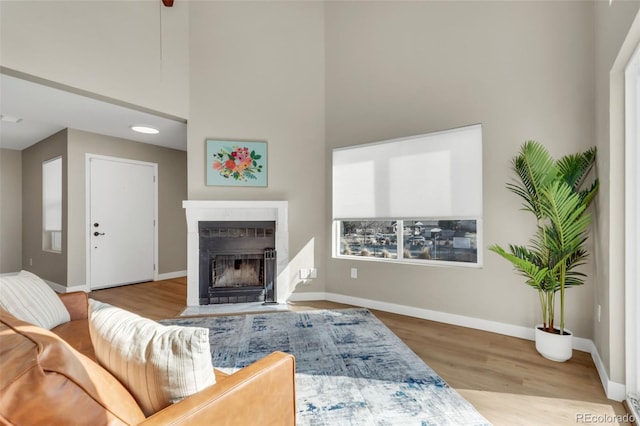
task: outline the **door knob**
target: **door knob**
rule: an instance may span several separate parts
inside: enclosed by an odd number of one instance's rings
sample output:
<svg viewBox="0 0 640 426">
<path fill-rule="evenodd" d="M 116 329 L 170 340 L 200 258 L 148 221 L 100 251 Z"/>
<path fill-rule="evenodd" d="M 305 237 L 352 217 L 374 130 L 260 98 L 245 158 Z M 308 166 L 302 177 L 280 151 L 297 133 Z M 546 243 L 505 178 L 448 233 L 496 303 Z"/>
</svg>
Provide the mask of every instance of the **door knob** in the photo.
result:
<svg viewBox="0 0 640 426">
<path fill-rule="evenodd" d="M 96 231 L 93 235 L 97 237 L 97 236 L 104 235 L 106 234 L 102 233 Z"/>
</svg>

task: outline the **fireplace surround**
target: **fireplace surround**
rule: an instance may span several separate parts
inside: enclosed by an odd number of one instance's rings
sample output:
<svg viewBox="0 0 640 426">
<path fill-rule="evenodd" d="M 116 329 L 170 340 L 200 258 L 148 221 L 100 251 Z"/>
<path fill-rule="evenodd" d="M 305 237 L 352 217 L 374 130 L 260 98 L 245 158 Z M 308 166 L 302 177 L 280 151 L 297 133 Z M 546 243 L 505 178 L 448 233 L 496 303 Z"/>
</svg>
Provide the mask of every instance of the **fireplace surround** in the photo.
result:
<svg viewBox="0 0 640 426">
<path fill-rule="evenodd" d="M 290 293 L 288 286 L 289 281 L 288 272 L 288 203 L 284 201 L 228 201 L 206 200 L 185 200 L 183 204 L 187 221 L 187 306 L 197 306 L 201 304 L 200 289 L 201 275 L 210 274 L 206 269 L 201 271 L 200 262 L 201 253 L 200 246 L 200 232 L 201 222 L 239 222 L 244 225 L 250 222 L 273 222 L 275 233 L 273 240 L 274 246 L 264 248 L 274 248 L 275 252 L 268 255 L 278 254 L 275 260 L 275 275 L 277 283 L 275 294 L 270 295 L 273 302 L 284 302 Z M 234 271 L 237 265 L 236 261 L 226 258 L 226 262 L 232 262 Z M 241 272 L 232 272 L 234 276 L 242 276 Z M 227 256 L 234 255 L 237 253 L 227 253 Z M 237 278 L 227 278 L 232 281 Z M 253 257 L 258 256 L 254 252 Z"/>
</svg>

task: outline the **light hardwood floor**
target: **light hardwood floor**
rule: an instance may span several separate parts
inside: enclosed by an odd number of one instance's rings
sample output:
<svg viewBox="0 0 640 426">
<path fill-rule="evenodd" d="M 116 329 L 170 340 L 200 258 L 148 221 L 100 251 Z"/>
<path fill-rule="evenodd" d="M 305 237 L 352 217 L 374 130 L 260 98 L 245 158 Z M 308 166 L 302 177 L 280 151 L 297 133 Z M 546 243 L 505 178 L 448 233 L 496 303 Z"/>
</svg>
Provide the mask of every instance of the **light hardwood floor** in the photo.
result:
<svg viewBox="0 0 640 426">
<path fill-rule="evenodd" d="M 371 311 L 432 368 L 495 425 L 560 425 L 593 424 L 632 424 L 621 421 L 626 412 L 622 404 L 606 398 L 598 375 L 590 354 L 575 350 L 572 359 L 564 363 L 548 361 L 537 354 L 532 341 L 379 311 Z M 137 284 L 90 292 L 91 298 L 115 305 L 152 319 L 172 318 L 178 316 L 186 306 L 186 278 Z M 350 306 L 327 301 L 291 302 L 290 310 L 334 309 Z"/>
</svg>

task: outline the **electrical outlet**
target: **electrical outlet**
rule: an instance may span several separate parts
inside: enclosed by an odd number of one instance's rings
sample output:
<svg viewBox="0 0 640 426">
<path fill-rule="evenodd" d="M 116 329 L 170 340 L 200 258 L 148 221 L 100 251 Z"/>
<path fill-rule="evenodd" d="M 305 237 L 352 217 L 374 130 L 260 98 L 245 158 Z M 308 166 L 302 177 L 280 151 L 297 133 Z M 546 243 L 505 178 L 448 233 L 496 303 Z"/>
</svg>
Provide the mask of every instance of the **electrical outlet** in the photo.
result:
<svg viewBox="0 0 640 426">
<path fill-rule="evenodd" d="M 33 259 L 31 258 L 29 258 L 29 266 L 33 266 Z"/>
<path fill-rule="evenodd" d="M 307 269 L 303 268 L 299 270 L 299 273 L 300 279 L 305 280 L 309 278 L 309 270 Z"/>
<path fill-rule="evenodd" d="M 312 279 L 318 278 L 317 277 L 317 270 L 316 268 L 312 268 L 308 271 L 310 271 L 309 277 Z"/>
<path fill-rule="evenodd" d="M 598 305 L 597 308 L 597 319 L 599 323 L 601 320 L 601 305 Z"/>
<path fill-rule="evenodd" d="M 357 268 L 351 268 L 351 278 L 356 279 L 357 279 L 358 272 Z"/>
</svg>

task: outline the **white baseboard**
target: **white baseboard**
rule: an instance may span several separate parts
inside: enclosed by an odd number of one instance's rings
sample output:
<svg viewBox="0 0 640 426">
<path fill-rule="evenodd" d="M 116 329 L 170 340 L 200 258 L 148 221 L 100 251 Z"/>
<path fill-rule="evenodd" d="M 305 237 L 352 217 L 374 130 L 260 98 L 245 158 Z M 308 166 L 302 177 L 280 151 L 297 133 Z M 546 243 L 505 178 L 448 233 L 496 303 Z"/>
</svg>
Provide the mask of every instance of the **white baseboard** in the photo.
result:
<svg viewBox="0 0 640 426">
<path fill-rule="evenodd" d="M 156 281 L 163 280 L 175 279 L 176 278 L 184 277 L 188 274 L 186 270 L 181 270 L 183 271 L 178 271 L 166 273 L 158 274 L 156 278 Z"/>
<path fill-rule="evenodd" d="M 614 382 L 610 380 L 603 362 L 593 342 L 589 340 L 591 344 L 591 348 L 590 352 L 605 391 L 607 398 L 618 401 L 623 401 L 626 397 L 626 388 L 625 384 Z"/>
<path fill-rule="evenodd" d="M 48 280 L 44 280 L 53 290 L 59 293 L 67 293 L 79 291 L 90 292 L 90 289 L 88 285 L 83 285 L 68 287 L 62 285 Z"/>
<path fill-rule="evenodd" d="M 89 285 L 81 285 L 69 287 L 64 286 L 60 284 L 48 280 L 44 280 L 53 290 L 59 293 L 66 293 L 78 291 L 90 292 L 91 290 Z M 158 274 L 158 275 L 156 280 L 165 280 L 183 277 L 186 276 L 187 272 L 186 270 L 182 271 L 177 271 L 168 273 Z"/>
<path fill-rule="evenodd" d="M 67 287 L 55 282 L 49 280 L 43 279 L 44 282 L 55 291 L 58 293 L 68 293 L 78 291 L 90 292 L 90 288 L 86 285 Z M 18 272 L 13 272 L 11 273 L 4 273 L 0 274 L 0 276 L 12 276 L 18 274 Z"/>
<path fill-rule="evenodd" d="M 288 300 L 295 301 L 325 300 L 368 308 L 429 320 L 476 329 L 529 340 L 534 340 L 534 332 L 533 328 L 514 325 L 443 312 L 384 302 L 326 292 L 302 292 L 292 294 Z M 612 400 L 621 401 L 626 398 L 625 385 L 609 380 L 605 367 L 592 340 L 573 336 L 573 349 L 590 353 L 593 359 L 607 397 Z"/>
<path fill-rule="evenodd" d="M 534 330 L 527 327 L 518 326 L 454 314 L 402 305 L 355 297 L 332 293 L 320 292 L 305 293 L 293 293 L 288 300 L 296 301 L 325 300 L 342 303 L 404 315 L 471 328 L 532 340 L 534 339 Z"/>
<path fill-rule="evenodd" d="M 323 292 L 304 292 L 300 293 L 291 293 L 285 300 L 294 302 L 298 301 L 306 301 L 323 300 L 327 300 L 327 293 Z"/>
</svg>

